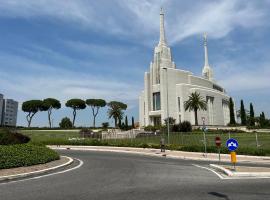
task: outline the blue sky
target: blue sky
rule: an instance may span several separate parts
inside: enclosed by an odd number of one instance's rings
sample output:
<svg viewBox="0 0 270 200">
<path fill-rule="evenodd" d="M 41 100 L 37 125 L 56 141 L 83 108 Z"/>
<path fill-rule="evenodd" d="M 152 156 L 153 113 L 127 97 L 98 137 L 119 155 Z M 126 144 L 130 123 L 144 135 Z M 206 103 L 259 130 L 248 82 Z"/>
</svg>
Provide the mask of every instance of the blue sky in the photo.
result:
<svg viewBox="0 0 270 200">
<path fill-rule="evenodd" d="M 103 98 L 107 100 L 118 100 L 129 104 L 126 113 L 129 117 L 133 116 L 138 120 L 138 96 L 143 87 L 143 80 L 144 72 L 148 70 L 149 64 L 152 59 L 154 46 L 158 43 L 159 33 L 159 12 L 161 5 L 165 11 L 165 25 L 167 41 L 172 49 L 173 58 L 178 68 L 192 71 L 195 75 L 200 75 L 204 61 L 202 36 L 203 32 L 208 32 L 209 61 L 214 70 L 214 76 L 218 83 L 224 86 L 230 95 L 235 99 L 238 107 L 240 99 L 244 99 L 246 106 L 252 101 L 257 114 L 263 110 L 269 118 L 270 114 L 269 100 L 270 96 L 270 86 L 269 82 L 270 72 L 270 38 L 270 27 L 269 23 L 270 13 L 270 1 L 266 0 L 257 1 L 247 0 L 214 1 L 198 0 L 183 1 L 175 0 L 110 0 L 89 1 L 78 0 L 74 1 L 70 0 L 61 1 L 49 0 L 0 0 L 0 93 L 4 94 L 6 98 L 12 98 L 21 102 L 31 99 L 43 99 L 51 96 L 62 101 L 62 109 L 53 113 L 54 125 L 58 125 L 61 118 L 66 116 L 71 117 L 73 112 L 64 106 L 65 101 L 71 98 Z M 90 125 L 92 121 L 90 108 L 78 112 L 76 125 Z M 33 126 L 44 126 L 48 124 L 46 112 L 37 114 L 33 120 Z M 106 107 L 101 112 L 97 119 L 98 123 L 108 121 L 112 124 L 112 120 L 108 120 Z M 18 125 L 26 125 L 25 114 L 19 108 Z"/>
</svg>

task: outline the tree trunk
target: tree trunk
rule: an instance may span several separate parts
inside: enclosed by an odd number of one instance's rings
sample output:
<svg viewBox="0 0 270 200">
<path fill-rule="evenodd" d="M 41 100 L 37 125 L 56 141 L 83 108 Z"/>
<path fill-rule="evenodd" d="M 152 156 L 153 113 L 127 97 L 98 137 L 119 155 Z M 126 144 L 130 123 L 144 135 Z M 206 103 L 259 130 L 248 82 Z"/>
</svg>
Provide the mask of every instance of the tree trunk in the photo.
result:
<svg viewBox="0 0 270 200">
<path fill-rule="evenodd" d="M 117 119 L 118 118 L 114 117 L 115 124 L 115 128 L 117 128 Z"/>
<path fill-rule="evenodd" d="M 73 112 L 73 122 L 72 123 L 73 127 L 74 127 L 76 115 L 76 109 L 74 109 Z"/>
<path fill-rule="evenodd" d="M 48 116 L 49 126 L 51 129 L 52 124 L 51 126 L 51 107 L 48 111 Z"/>
<path fill-rule="evenodd" d="M 95 128 L 96 117 L 98 113 L 99 109 L 99 107 L 97 107 L 96 113 L 95 111 L 95 107 L 93 106 L 91 106 L 93 117 L 93 127 Z"/>
<path fill-rule="evenodd" d="M 37 113 L 33 113 L 31 116 L 31 113 L 29 113 L 26 118 L 28 122 L 28 129 L 31 125 L 31 123 L 33 116 Z"/>
<path fill-rule="evenodd" d="M 197 113 L 197 109 L 194 109 L 195 119 L 195 125 L 198 126 L 198 122 Z"/>
</svg>

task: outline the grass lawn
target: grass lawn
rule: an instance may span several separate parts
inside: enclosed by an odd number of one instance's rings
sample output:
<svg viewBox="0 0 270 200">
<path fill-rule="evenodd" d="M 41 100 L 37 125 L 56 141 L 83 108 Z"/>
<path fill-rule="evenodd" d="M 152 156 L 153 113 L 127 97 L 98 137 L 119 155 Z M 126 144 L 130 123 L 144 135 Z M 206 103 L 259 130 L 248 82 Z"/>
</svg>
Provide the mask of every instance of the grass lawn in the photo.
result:
<svg viewBox="0 0 270 200">
<path fill-rule="evenodd" d="M 47 131 L 33 130 L 22 130 L 21 132 L 26 135 L 30 137 L 32 143 L 57 144 L 58 141 L 60 145 L 65 143 L 72 144 L 68 139 L 73 138 L 79 137 L 79 133 L 76 130 L 72 131 L 67 131 L 63 130 L 59 131 L 45 130 Z M 202 132 L 194 132 L 190 133 L 170 133 L 170 144 L 177 145 L 186 146 L 195 145 L 199 146 L 203 146 L 204 137 Z M 130 143 L 139 144 L 146 143 L 159 144 L 161 136 L 145 136 L 147 137 L 142 137 L 134 139 L 114 139 L 106 140 L 106 142 L 111 143 L 117 145 L 117 143 Z M 256 148 L 256 137 L 255 133 L 231 133 L 230 137 L 238 140 L 239 146 L 244 147 L 252 147 Z M 226 141 L 229 137 L 229 133 L 222 133 L 216 132 L 218 133 L 206 133 L 207 145 L 210 146 L 215 146 L 215 137 L 217 136 L 221 137 L 222 146 L 226 146 Z M 270 149 L 270 133 L 257 133 L 258 138 L 258 142 L 260 146 L 260 148 L 264 149 Z M 87 144 L 93 139 L 87 139 L 83 142 Z M 82 143 L 82 141 L 71 141 L 76 143 L 77 142 Z M 167 138 L 167 134 L 164 134 L 165 138 Z"/>
<path fill-rule="evenodd" d="M 48 144 L 58 142 L 63 142 L 68 141 L 68 138 L 72 138 L 80 136 L 79 135 L 78 131 L 74 130 L 75 131 L 56 130 L 58 131 L 52 130 L 21 130 L 20 132 L 25 135 L 29 136 L 31 139 L 31 143 L 39 143 Z"/>
</svg>

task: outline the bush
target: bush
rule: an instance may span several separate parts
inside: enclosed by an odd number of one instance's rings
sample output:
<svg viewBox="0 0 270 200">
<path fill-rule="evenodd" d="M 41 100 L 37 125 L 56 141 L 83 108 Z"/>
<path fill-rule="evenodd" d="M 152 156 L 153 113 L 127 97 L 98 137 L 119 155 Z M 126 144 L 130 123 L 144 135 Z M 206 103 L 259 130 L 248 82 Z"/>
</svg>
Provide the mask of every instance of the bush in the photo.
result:
<svg viewBox="0 0 270 200">
<path fill-rule="evenodd" d="M 26 143 L 30 141 L 30 139 L 29 137 L 19 133 L 11 131 L 12 130 L 7 129 L 4 129 L 0 130 L 0 145 L 4 145 L 17 144 L 21 144 Z"/>
<path fill-rule="evenodd" d="M 68 129 L 73 127 L 71 120 L 67 117 L 63 118 L 59 124 L 60 128 Z"/>
<path fill-rule="evenodd" d="M 10 145 L 0 146 L 0 169 L 4 169 L 17 167 L 28 166 L 39 164 L 43 164 L 51 161 L 59 159 L 59 157 L 58 153 L 44 146 L 40 146 L 27 144 L 19 144 L 15 145 Z"/>
<path fill-rule="evenodd" d="M 173 132 L 191 132 L 192 130 L 192 126 L 190 122 L 188 121 L 184 121 L 180 123 L 173 126 L 172 129 Z"/>
<path fill-rule="evenodd" d="M 106 130 L 107 130 L 109 126 L 109 122 L 103 122 L 102 124 L 102 128 Z"/>
<path fill-rule="evenodd" d="M 95 132 L 90 129 L 84 128 L 82 129 L 81 129 L 79 133 L 80 135 L 80 137 L 89 138 L 100 138 L 102 137 L 102 133 L 99 131 L 100 132 Z"/>
<path fill-rule="evenodd" d="M 155 132 L 155 131 L 163 129 L 162 128 L 162 126 L 155 126 L 149 125 L 145 127 L 144 130 L 147 131 Z"/>
<path fill-rule="evenodd" d="M 92 137 L 93 132 L 92 131 L 91 129 L 90 129 L 85 128 L 81 129 L 79 133 L 80 137 Z"/>
</svg>

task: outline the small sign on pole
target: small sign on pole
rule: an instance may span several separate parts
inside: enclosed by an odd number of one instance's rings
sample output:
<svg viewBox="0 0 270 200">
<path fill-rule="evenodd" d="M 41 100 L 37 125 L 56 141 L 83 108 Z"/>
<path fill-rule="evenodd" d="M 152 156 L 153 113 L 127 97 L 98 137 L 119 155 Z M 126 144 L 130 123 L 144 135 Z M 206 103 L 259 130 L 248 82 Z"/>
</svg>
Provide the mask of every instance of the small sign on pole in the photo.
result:
<svg viewBox="0 0 270 200">
<path fill-rule="evenodd" d="M 236 139 L 230 138 L 232 139 L 227 140 L 226 144 L 229 151 L 232 151 L 230 152 L 231 158 L 231 162 L 234 166 L 234 171 L 235 169 L 235 165 L 237 161 L 236 154 L 235 150 L 238 148 L 238 143 Z"/>
</svg>

